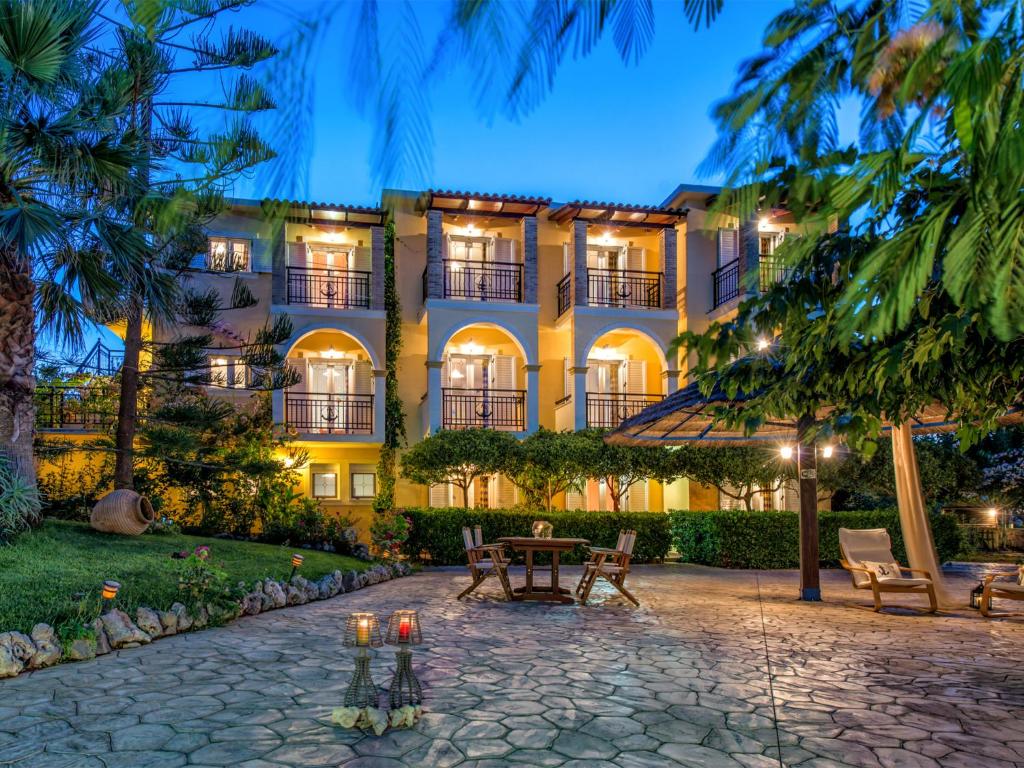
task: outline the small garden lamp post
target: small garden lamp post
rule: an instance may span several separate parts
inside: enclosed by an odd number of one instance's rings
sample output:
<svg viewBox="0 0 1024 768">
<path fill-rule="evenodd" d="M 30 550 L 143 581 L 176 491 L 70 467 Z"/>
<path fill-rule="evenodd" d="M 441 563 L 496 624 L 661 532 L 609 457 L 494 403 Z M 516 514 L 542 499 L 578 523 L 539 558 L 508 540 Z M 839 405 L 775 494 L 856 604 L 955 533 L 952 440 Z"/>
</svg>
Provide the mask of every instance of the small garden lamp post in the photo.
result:
<svg viewBox="0 0 1024 768">
<path fill-rule="evenodd" d="M 304 561 L 304 556 L 296 553 L 292 555 L 291 561 L 292 569 L 289 578 L 289 582 L 294 577 L 298 569 L 300 568 Z"/>
<path fill-rule="evenodd" d="M 118 593 L 121 586 L 119 582 L 112 580 L 104 580 L 101 592 L 102 602 L 101 613 L 106 613 L 111 607 Z"/>
<path fill-rule="evenodd" d="M 413 610 L 398 610 L 391 615 L 386 635 L 387 644 L 396 646 L 396 671 L 389 690 L 389 701 L 391 709 L 395 710 L 410 706 L 415 707 L 422 704 L 422 688 L 412 668 L 410 646 L 422 642 L 421 630 L 417 612 Z"/>
<path fill-rule="evenodd" d="M 345 694 L 344 703 L 346 707 L 369 708 L 377 709 L 379 702 L 379 693 L 370 673 L 370 648 L 382 647 L 383 643 L 378 619 L 374 613 L 359 612 L 350 614 L 346 623 L 344 645 L 356 648 L 356 669 L 355 674 Z"/>
</svg>

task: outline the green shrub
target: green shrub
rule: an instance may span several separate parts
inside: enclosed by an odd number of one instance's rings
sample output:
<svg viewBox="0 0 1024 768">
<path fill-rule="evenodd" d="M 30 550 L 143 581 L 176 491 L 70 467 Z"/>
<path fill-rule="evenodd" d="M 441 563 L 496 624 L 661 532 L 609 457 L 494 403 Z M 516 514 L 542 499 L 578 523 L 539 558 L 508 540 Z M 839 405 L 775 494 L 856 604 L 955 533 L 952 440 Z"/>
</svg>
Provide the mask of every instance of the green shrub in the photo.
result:
<svg viewBox="0 0 1024 768">
<path fill-rule="evenodd" d="M 619 531 L 623 529 L 636 529 L 637 535 L 633 560 L 637 562 L 650 562 L 664 559 L 670 548 L 669 516 L 662 513 L 636 513 L 620 512 L 485 510 L 454 508 L 416 508 L 403 511 L 412 523 L 410 535 L 404 546 L 404 552 L 414 559 L 426 551 L 433 565 L 461 565 L 467 563 L 462 534 L 462 527 L 481 525 L 485 543 L 492 543 L 501 536 L 530 536 L 533 521 L 543 519 L 552 523 L 555 537 L 587 539 L 592 545 L 610 547 L 616 544 Z M 577 548 L 561 557 L 561 562 L 571 564 L 580 562 L 586 550 Z"/>
<path fill-rule="evenodd" d="M 721 567 L 765 569 L 794 568 L 799 565 L 799 534 L 798 515 L 794 512 L 752 512 L 728 510 L 704 512 L 674 511 L 670 513 L 673 544 L 684 561 Z M 870 528 L 886 528 L 892 540 L 894 556 L 906 564 L 906 556 L 898 514 L 894 509 L 851 512 L 835 512 L 823 511 L 819 513 L 820 562 L 823 567 L 837 567 L 839 563 L 838 531 L 840 527 L 859 529 Z M 961 538 L 955 519 L 947 516 L 933 516 L 930 521 L 941 563 L 953 558 L 960 552 Z"/>
</svg>

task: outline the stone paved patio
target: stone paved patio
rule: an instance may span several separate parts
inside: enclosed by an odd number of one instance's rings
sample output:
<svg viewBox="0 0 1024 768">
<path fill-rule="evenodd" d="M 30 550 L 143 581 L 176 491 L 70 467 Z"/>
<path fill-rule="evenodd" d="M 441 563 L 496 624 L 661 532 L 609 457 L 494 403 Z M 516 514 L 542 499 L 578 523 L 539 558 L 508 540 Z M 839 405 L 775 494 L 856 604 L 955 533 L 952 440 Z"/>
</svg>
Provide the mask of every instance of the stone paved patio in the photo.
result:
<svg viewBox="0 0 1024 768">
<path fill-rule="evenodd" d="M 931 617 L 904 612 L 879 616 L 864 608 L 870 595 L 853 592 L 843 573 L 827 573 L 823 605 L 796 603 L 795 574 L 721 571 L 689 566 L 638 567 L 631 582 L 644 606 L 637 611 L 603 591 L 600 604 L 584 608 L 452 599 L 467 581 L 462 571 L 437 571 L 386 583 L 344 597 L 240 620 L 225 628 L 168 638 L 146 647 L 0 682 L 0 765 L 21 768 L 158 768 L 187 765 L 252 767 L 345 765 L 350 768 L 545 766 L 576 768 L 687 766 L 905 766 L 1024 767 L 1024 621 L 985 622 L 971 614 Z M 428 692 L 427 713 L 416 729 L 370 738 L 330 726 L 329 713 L 340 701 L 353 663 L 339 645 L 345 616 L 352 610 L 373 610 L 383 615 L 400 606 L 421 610 L 426 644 L 417 650 L 416 663 Z M 374 664 L 378 684 L 388 683 L 393 657 L 385 649 Z M 972 581 L 958 578 L 956 588 L 968 590 Z"/>
</svg>

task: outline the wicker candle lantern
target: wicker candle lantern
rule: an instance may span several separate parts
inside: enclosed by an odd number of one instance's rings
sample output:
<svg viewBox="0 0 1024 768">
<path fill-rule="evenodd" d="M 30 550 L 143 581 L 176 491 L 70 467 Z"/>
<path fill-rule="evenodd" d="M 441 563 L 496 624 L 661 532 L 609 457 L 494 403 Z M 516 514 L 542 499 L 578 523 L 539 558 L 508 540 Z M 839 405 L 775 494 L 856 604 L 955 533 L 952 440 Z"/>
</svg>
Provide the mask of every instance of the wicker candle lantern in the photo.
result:
<svg viewBox="0 0 1024 768">
<path fill-rule="evenodd" d="M 416 610 L 398 610 L 391 615 L 386 635 L 387 644 L 396 646 L 396 671 L 389 690 L 389 703 L 392 710 L 397 710 L 404 707 L 415 707 L 421 705 L 423 697 L 421 684 L 416 677 L 412 667 L 410 646 L 422 643 L 422 635 Z"/>
<path fill-rule="evenodd" d="M 345 629 L 344 646 L 356 648 L 356 669 L 355 674 L 345 694 L 344 703 L 345 707 L 370 708 L 377 708 L 379 704 L 379 694 L 370 672 L 370 649 L 383 646 L 378 619 L 374 613 L 352 613 L 348 618 Z"/>
<path fill-rule="evenodd" d="M 548 539 L 552 538 L 553 534 L 553 525 L 547 521 L 540 520 L 533 522 L 532 529 L 533 537 Z"/>
</svg>

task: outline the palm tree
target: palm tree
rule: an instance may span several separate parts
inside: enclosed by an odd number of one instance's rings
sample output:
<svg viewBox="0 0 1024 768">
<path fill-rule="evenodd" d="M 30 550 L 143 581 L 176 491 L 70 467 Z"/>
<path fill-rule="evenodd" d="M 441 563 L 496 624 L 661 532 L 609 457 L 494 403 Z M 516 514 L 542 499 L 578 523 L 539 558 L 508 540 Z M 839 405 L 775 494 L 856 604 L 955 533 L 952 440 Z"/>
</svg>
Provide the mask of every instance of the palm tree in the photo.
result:
<svg viewBox="0 0 1024 768">
<path fill-rule="evenodd" d="M 88 49 L 95 34 L 93 4 L 79 0 L 0 0 L 0 295 L 0 450 L 6 452 L 15 471 L 31 485 L 35 484 L 32 443 L 34 421 L 33 374 L 37 305 L 58 333 L 73 339 L 79 331 L 83 296 L 99 302 L 116 295 L 118 285 L 103 271 L 104 257 L 97 243 L 122 239 L 125 229 L 106 216 L 111 202 L 131 186 L 130 172 L 136 157 L 132 143 L 117 134 L 114 122 L 125 106 L 114 85 L 118 76 Z"/>
</svg>

